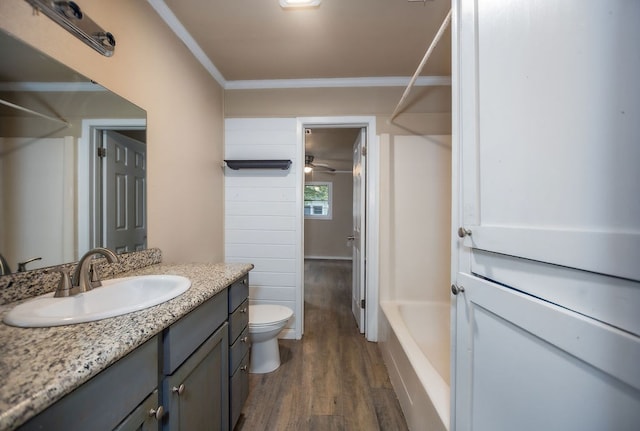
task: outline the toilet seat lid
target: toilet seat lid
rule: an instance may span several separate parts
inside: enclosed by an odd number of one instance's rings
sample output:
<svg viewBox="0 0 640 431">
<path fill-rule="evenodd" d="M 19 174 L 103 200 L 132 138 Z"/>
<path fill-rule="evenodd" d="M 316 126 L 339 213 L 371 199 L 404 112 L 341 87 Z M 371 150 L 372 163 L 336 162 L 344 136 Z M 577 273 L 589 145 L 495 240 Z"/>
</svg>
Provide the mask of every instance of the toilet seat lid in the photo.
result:
<svg viewBox="0 0 640 431">
<path fill-rule="evenodd" d="M 254 326 L 271 324 L 287 320 L 293 315 L 293 311 L 289 308 L 281 305 L 265 304 L 258 305 L 249 305 L 249 324 Z"/>
</svg>

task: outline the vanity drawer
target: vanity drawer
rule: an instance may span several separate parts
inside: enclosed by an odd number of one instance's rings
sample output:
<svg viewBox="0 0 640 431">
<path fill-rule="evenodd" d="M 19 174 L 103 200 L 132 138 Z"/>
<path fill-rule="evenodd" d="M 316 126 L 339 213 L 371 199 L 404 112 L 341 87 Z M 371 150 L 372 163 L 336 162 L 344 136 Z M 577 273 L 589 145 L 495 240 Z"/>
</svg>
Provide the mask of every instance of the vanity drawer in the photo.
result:
<svg viewBox="0 0 640 431">
<path fill-rule="evenodd" d="M 164 374 L 172 374 L 176 369 L 183 362 L 224 322 L 227 316 L 227 306 L 228 296 L 226 288 L 189 313 L 164 331 L 163 354 L 164 352 L 163 369 Z"/>
<path fill-rule="evenodd" d="M 249 276 L 247 273 L 246 275 L 232 284 L 229 288 L 229 305 L 228 312 L 231 313 L 241 304 L 248 298 L 249 294 Z"/>
<path fill-rule="evenodd" d="M 247 299 L 229 316 L 229 337 L 230 343 L 233 343 L 244 330 L 248 326 L 249 316 L 248 310 L 249 304 Z"/>
<path fill-rule="evenodd" d="M 249 336 L 249 331 L 247 326 L 240 335 L 230 347 L 229 374 L 233 374 L 240 364 L 241 360 L 242 360 L 249 350 L 250 345 Z"/>
<path fill-rule="evenodd" d="M 157 388 L 158 380 L 158 337 L 156 336 L 104 370 L 22 426 L 20 431 L 41 430 L 79 431 L 92 430 L 112 430 Z"/>
<path fill-rule="evenodd" d="M 240 416 L 242 408 L 248 396 L 249 390 L 249 378 L 248 374 L 249 358 L 249 354 L 246 354 L 237 370 L 230 379 L 230 420 L 231 430 L 235 426 Z"/>
</svg>

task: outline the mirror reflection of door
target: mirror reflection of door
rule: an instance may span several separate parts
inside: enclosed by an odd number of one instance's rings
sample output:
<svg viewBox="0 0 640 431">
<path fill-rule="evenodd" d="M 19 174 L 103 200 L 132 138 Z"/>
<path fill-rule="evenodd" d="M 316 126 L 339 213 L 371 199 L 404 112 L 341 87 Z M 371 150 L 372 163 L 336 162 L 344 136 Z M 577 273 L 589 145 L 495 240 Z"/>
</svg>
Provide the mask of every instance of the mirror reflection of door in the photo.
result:
<svg viewBox="0 0 640 431">
<path fill-rule="evenodd" d="M 98 151 L 102 161 L 102 230 L 103 246 L 120 253 L 142 250 L 146 248 L 146 157 L 146 144 L 113 130 L 104 130 L 102 137 L 102 150 Z"/>
</svg>

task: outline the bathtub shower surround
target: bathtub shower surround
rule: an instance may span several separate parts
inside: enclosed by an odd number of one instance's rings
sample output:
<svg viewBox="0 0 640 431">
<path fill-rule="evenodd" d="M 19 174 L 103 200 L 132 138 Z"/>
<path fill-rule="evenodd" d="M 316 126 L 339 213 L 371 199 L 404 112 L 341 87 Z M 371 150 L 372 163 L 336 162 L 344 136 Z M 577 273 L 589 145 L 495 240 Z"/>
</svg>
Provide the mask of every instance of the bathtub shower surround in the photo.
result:
<svg viewBox="0 0 640 431">
<path fill-rule="evenodd" d="M 450 304 L 446 302 L 424 301 L 398 301 L 381 301 L 381 338 L 380 347 L 393 385 L 400 402 L 408 424 L 411 429 L 425 429 L 429 431 L 440 431 L 449 430 L 450 416 Z"/>
</svg>

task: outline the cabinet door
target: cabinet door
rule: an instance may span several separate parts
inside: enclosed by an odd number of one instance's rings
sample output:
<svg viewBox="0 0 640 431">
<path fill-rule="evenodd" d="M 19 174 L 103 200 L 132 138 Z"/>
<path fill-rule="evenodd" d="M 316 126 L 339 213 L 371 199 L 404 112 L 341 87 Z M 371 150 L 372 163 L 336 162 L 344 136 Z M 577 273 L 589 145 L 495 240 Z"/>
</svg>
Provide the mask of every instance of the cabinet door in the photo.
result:
<svg viewBox="0 0 640 431">
<path fill-rule="evenodd" d="M 161 418 L 163 411 L 161 407 L 158 390 L 156 390 L 148 397 L 119 425 L 113 431 L 159 431 Z"/>
<path fill-rule="evenodd" d="M 458 27 L 454 84 L 457 88 L 456 131 L 461 145 L 458 161 L 460 165 L 461 223 L 473 233 L 464 239 L 465 246 L 640 281 L 640 118 L 640 60 L 637 43 L 640 38 L 640 2 L 620 0 L 512 1 L 500 0 L 485 2 L 458 0 Z"/>
<path fill-rule="evenodd" d="M 625 332 L 525 294 L 472 276 L 458 274 L 460 283 L 465 289 L 456 296 L 455 384 L 453 400 L 455 407 L 454 423 L 456 431 L 541 431 L 637 430 L 640 420 L 640 374 L 637 367 L 640 354 L 640 339 Z"/>
<path fill-rule="evenodd" d="M 167 409 L 165 429 L 173 431 L 181 430 L 186 431 L 208 431 L 227 430 L 229 422 L 228 377 L 228 344 L 227 323 L 225 323 L 176 370 L 174 374 L 166 377 L 163 382 L 163 398 Z"/>
</svg>

